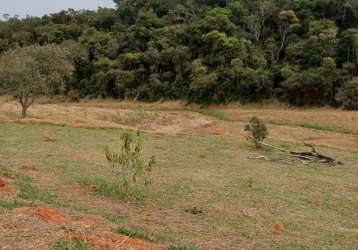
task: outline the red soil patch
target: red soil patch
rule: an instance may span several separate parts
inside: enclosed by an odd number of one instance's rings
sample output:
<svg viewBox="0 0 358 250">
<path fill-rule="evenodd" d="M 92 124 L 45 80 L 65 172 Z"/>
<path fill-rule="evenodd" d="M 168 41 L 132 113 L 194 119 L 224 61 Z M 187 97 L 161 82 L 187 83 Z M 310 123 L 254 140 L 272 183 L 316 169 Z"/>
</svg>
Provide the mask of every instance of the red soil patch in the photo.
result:
<svg viewBox="0 0 358 250">
<path fill-rule="evenodd" d="M 282 233 L 284 229 L 284 227 L 283 223 L 278 223 L 274 225 L 273 229 L 272 233 L 273 231 L 273 234 L 278 235 Z"/>
<path fill-rule="evenodd" d="M 0 178 L 0 192 L 3 192 L 7 193 L 11 192 L 11 189 L 8 183 L 4 180 Z"/>
<path fill-rule="evenodd" d="M 26 170 L 31 171 L 35 170 L 35 166 L 31 163 L 27 163 L 23 165 L 22 168 L 22 169 Z"/>
<path fill-rule="evenodd" d="M 0 188 L 5 187 L 7 184 L 5 181 L 0 178 Z"/>
<path fill-rule="evenodd" d="M 24 207 L 22 208 L 18 208 L 13 211 L 18 214 L 31 214 L 35 215 L 44 221 L 49 223 L 56 224 L 64 224 L 69 222 L 69 220 L 63 215 L 54 210 L 46 208 L 40 207 L 34 208 L 28 207 Z"/>
<path fill-rule="evenodd" d="M 69 222 L 68 221 L 65 216 L 64 216 L 53 210 L 39 207 L 35 209 L 35 214 L 45 221 L 50 223 L 57 224 L 63 224 L 67 222 Z"/>
<path fill-rule="evenodd" d="M 51 142 L 54 141 L 50 136 L 48 132 L 44 132 L 42 136 L 43 140 L 43 141 L 47 142 Z"/>
<path fill-rule="evenodd" d="M 87 187 L 92 190 L 96 190 L 97 189 L 97 185 L 95 184 L 88 184 Z"/>
<path fill-rule="evenodd" d="M 318 206 L 321 205 L 321 198 L 318 196 L 316 196 L 311 199 L 311 203 Z"/>
<path fill-rule="evenodd" d="M 84 240 L 94 247 L 96 249 L 105 249 L 126 250 L 130 249 L 137 250 L 159 250 L 160 248 L 150 243 L 145 242 L 134 238 L 130 238 L 127 236 L 118 235 L 106 232 L 95 232 L 97 233 L 89 232 L 84 233 L 67 233 L 60 239 L 65 240 Z"/>
<path fill-rule="evenodd" d="M 224 134 L 222 129 L 220 128 L 216 128 L 212 130 L 212 135 L 220 136 Z"/>
</svg>

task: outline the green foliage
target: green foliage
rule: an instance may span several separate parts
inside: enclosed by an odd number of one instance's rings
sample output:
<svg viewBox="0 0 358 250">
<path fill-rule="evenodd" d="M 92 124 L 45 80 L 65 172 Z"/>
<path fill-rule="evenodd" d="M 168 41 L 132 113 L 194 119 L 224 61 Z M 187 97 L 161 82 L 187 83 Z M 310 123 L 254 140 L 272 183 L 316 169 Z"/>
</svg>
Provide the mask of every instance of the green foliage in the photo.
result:
<svg viewBox="0 0 358 250">
<path fill-rule="evenodd" d="M 55 242 L 53 246 L 53 249 L 56 250 L 85 250 L 89 249 L 84 239 L 80 240 L 60 240 Z"/>
<path fill-rule="evenodd" d="M 247 139 L 254 141 L 256 147 L 260 149 L 261 145 L 259 142 L 263 142 L 266 138 L 268 134 L 268 131 L 266 126 L 264 122 L 256 117 L 254 116 L 250 119 L 249 124 L 246 125 L 245 129 L 248 133 Z"/>
<path fill-rule="evenodd" d="M 24 207 L 28 205 L 28 204 L 25 203 L 21 201 L 14 200 L 8 201 L 4 200 L 0 200 L 0 212 L 3 209 L 8 210 L 20 207 Z"/>
<path fill-rule="evenodd" d="M 200 113 L 214 118 L 218 120 L 225 121 L 230 121 L 230 119 L 226 113 L 222 111 L 214 109 L 212 109 L 208 108 L 210 109 L 199 110 Z"/>
<path fill-rule="evenodd" d="M 56 90 L 60 90 L 62 88 L 63 82 L 66 76 L 70 75 L 73 69 L 68 51 L 58 46 L 52 45 L 48 45 L 46 46 L 30 46 L 9 51 L 0 56 L 0 93 L 10 94 L 19 98 L 23 109 L 22 118 L 26 118 L 26 110 L 34 101 L 37 95 L 48 94 Z"/>
<path fill-rule="evenodd" d="M 192 246 L 176 245 L 177 244 L 173 245 L 172 245 L 167 248 L 167 250 L 197 250 L 197 248 Z"/>
<path fill-rule="evenodd" d="M 18 197 L 23 199 L 26 200 L 35 201 L 39 201 L 43 202 L 47 204 L 57 204 L 56 196 L 49 193 L 49 192 L 41 190 L 35 186 L 30 182 L 30 180 L 22 178 L 16 181 L 16 186 L 19 190 L 19 192 Z"/>
<path fill-rule="evenodd" d="M 310 69 L 292 74 L 289 78 L 282 83 L 283 88 L 283 92 L 287 101 L 293 104 L 298 105 L 321 105 L 328 102 L 334 98 L 333 88 L 336 80 L 335 78 L 334 69 L 329 70 L 329 65 L 326 65 L 320 68 Z"/>
<path fill-rule="evenodd" d="M 134 230 L 130 230 L 124 227 L 120 226 L 115 229 L 115 231 L 116 233 L 128 236 L 132 238 L 136 238 L 141 239 L 148 241 L 155 241 L 149 236 L 148 232 L 138 229 Z"/>
<path fill-rule="evenodd" d="M 80 182 L 84 185 L 94 185 L 97 187 L 92 191 L 98 194 L 109 198 L 116 199 L 125 198 L 120 186 L 116 183 L 112 183 L 102 178 L 98 177 L 87 177 L 89 178 L 82 179 Z"/>
<path fill-rule="evenodd" d="M 265 0 L 242 1 L 208 0 L 154 0 L 148 1 L 138 0 L 118 1 L 116 9 L 100 8 L 96 11 L 78 11 L 70 10 L 43 17 L 30 17 L 20 20 L 15 17 L 7 17 L 5 21 L 0 21 L 0 53 L 5 55 L 14 49 L 18 50 L 22 47 L 37 45 L 60 44 L 62 49 L 70 51 L 74 62 L 74 73 L 63 79 L 65 94 L 75 100 L 84 97 L 105 97 L 151 101 L 166 99 L 176 99 L 205 104 L 236 101 L 245 102 L 256 102 L 271 98 L 275 98 L 295 104 L 337 104 L 335 97 L 343 83 L 358 75 L 358 5 L 356 0 L 295 0 L 287 1 Z M 324 75 L 322 62 L 326 58 L 332 58 L 336 64 L 336 71 L 328 77 Z M 301 84 L 307 78 L 310 86 L 303 86 L 304 92 L 300 97 L 297 89 L 292 89 L 293 82 Z M 56 89 L 43 94 L 60 94 L 60 85 L 55 83 Z M 317 88 L 322 88 L 323 93 L 317 102 Z M 15 65 L 16 72 L 28 73 Z M 28 63 L 26 59 L 22 63 Z"/>
<path fill-rule="evenodd" d="M 129 133 L 123 133 L 121 137 L 122 142 L 122 146 L 120 152 L 112 152 L 108 146 L 105 149 L 105 154 L 108 161 L 113 167 L 118 175 L 120 176 L 120 183 L 123 189 L 124 193 L 128 194 L 132 186 L 136 184 L 144 184 L 146 187 L 149 183 L 148 175 L 152 170 L 156 162 L 155 156 L 151 156 L 149 162 L 147 163 L 144 162 L 142 150 L 143 150 L 142 139 L 139 131 L 135 137 Z"/>
<path fill-rule="evenodd" d="M 337 99 L 343 104 L 344 108 L 358 110 L 358 77 L 355 78 L 343 84 L 337 96 Z"/>
<path fill-rule="evenodd" d="M 126 219 L 124 217 L 118 214 L 111 213 L 107 213 L 106 215 L 105 213 L 105 218 L 110 221 L 116 224 L 117 224 L 124 223 L 122 222 Z"/>
</svg>

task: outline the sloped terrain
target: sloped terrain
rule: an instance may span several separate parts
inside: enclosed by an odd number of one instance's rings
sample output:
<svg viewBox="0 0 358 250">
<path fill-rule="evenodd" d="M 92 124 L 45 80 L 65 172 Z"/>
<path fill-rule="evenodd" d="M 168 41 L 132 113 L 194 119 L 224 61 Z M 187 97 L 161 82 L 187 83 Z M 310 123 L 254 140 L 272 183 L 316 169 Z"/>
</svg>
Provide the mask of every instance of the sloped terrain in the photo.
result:
<svg viewBox="0 0 358 250">
<path fill-rule="evenodd" d="M 273 114 L 269 126 L 270 142 L 291 149 L 303 149 L 298 145 L 302 140 L 315 143 L 321 151 L 344 162 L 344 167 L 330 167 L 323 165 L 306 166 L 299 162 L 283 161 L 273 162 L 248 159 L 253 156 L 264 155 L 271 158 L 282 157 L 270 149 L 257 150 L 245 140 L 243 129 L 250 112 L 237 116 L 231 108 L 198 110 L 194 108 L 179 110 L 180 106 L 141 105 L 136 111 L 136 104 L 126 104 L 108 103 L 98 104 L 84 103 L 75 105 L 63 104 L 39 104 L 30 110 L 30 118 L 20 122 L 16 119 L 17 108 L 13 102 L 1 104 L 0 143 L 0 239 L 3 249 L 307 249 L 354 249 L 358 242 L 358 203 L 357 168 L 358 160 L 355 133 L 341 130 L 329 131 L 323 127 L 305 128 L 296 124 L 278 125 L 272 121 L 280 119 L 284 124 L 289 113 L 279 118 Z M 123 197 L 117 184 L 118 178 L 106 161 L 103 147 L 119 148 L 123 128 L 147 131 L 143 134 L 145 158 L 155 154 L 159 162 L 152 174 L 152 184 L 132 197 Z M 124 114 L 116 124 L 112 120 L 107 127 L 110 114 Z M 302 117 L 292 110 L 292 121 L 299 121 Z M 265 112 L 257 110 L 255 114 L 266 119 Z M 342 113 L 344 117 L 351 115 L 354 120 L 356 113 Z M 74 120 L 76 116 L 83 121 L 79 124 Z M 107 118 L 99 119 L 101 113 L 106 114 Z M 314 120 L 315 125 L 321 121 Z"/>
</svg>

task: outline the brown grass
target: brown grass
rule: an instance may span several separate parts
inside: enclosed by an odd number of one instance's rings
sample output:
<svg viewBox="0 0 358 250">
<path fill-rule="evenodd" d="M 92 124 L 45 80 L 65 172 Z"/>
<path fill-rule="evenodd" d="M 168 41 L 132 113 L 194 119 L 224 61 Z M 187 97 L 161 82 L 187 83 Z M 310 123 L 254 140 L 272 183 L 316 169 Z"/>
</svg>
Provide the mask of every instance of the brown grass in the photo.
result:
<svg viewBox="0 0 358 250">
<path fill-rule="evenodd" d="M 205 135 L 216 134 L 241 138 L 245 137 L 244 128 L 246 120 L 255 115 L 271 123 L 269 127 L 269 139 L 292 143 L 299 143 L 306 142 L 318 146 L 322 146 L 358 152 L 358 112 L 351 112 L 327 108 L 301 109 L 293 108 L 272 104 L 266 107 L 254 105 L 244 106 L 233 105 L 226 107 L 219 107 L 215 109 L 226 114 L 231 121 L 221 121 L 186 109 L 198 110 L 197 106 L 186 108 L 181 102 L 147 103 L 138 103 L 126 101 L 118 102 L 107 100 L 94 100 L 77 103 L 51 104 L 37 104 L 29 109 L 29 118 L 21 122 L 56 124 L 90 128 L 117 128 L 133 130 L 138 130 L 149 133 L 162 134 L 192 133 Z M 19 105 L 10 99 L 0 103 L 0 121 L 18 121 L 17 116 L 20 111 Z"/>
<path fill-rule="evenodd" d="M 78 182 L 89 177 L 99 177 L 109 185 L 117 180 L 107 163 L 103 151 L 105 145 L 119 146 L 118 138 L 122 131 L 109 129 L 96 130 L 33 124 L 2 123 L 0 139 L 5 144 L 0 149 L 0 166 L 14 166 L 33 180 L 35 185 L 44 190 L 56 195 L 58 203 L 68 208 L 53 208 L 62 214 L 66 214 L 76 223 L 69 226 L 76 228 L 84 228 L 81 232 L 87 232 L 94 227 L 96 231 L 108 232 L 115 225 L 98 217 L 110 214 L 120 215 L 125 219 L 118 224 L 127 228 L 138 226 L 152 235 L 171 236 L 183 244 L 195 245 L 200 249 L 315 249 L 322 247 L 337 249 L 354 249 L 357 232 L 357 183 L 356 154 L 319 147 L 332 157 L 341 157 L 345 164 L 342 168 L 331 168 L 324 166 L 308 166 L 255 161 L 248 159 L 249 156 L 270 153 L 265 151 L 256 151 L 241 139 L 243 122 L 226 122 L 211 120 L 213 127 L 200 127 L 187 131 L 195 134 L 175 136 L 162 134 L 160 138 L 144 134 L 146 156 L 154 154 L 158 157 L 159 163 L 152 173 L 153 181 L 143 201 L 137 202 L 124 201 L 101 194 L 101 182 L 97 183 L 95 191 L 83 185 L 79 187 Z M 35 249 L 46 249 L 46 244 L 62 237 L 64 232 L 58 226 L 46 223 L 38 217 L 8 212 L 0 215 L 0 241 L 11 248 L 22 249 L 29 238 Z M 36 165 L 38 171 L 26 171 L 20 167 L 26 162 L 30 162 Z M 47 130 L 56 141 L 53 143 L 43 142 L 41 135 Z M 196 216 L 185 211 L 195 207 L 204 212 Z M 225 135 L 212 135 L 213 128 L 219 128 Z M 164 240 L 161 244 L 167 246 L 171 243 Z M 43 205 L 37 201 L 33 201 L 35 205 Z M 199 132 L 206 136 L 196 136 Z"/>
<path fill-rule="evenodd" d="M 332 127 L 356 131 L 358 132 L 358 111 L 347 111 L 338 109 L 326 108 L 315 108 L 305 109 L 291 108 L 263 107 L 259 108 L 255 107 L 245 107 L 243 108 L 229 108 L 223 109 L 231 118 L 236 119 L 243 120 L 247 120 L 253 115 L 257 116 L 265 120 L 270 121 L 278 121 L 285 122 L 293 124 L 315 124 L 319 125 L 323 127 Z"/>
<path fill-rule="evenodd" d="M 183 132 L 197 127 L 206 126 L 213 122 L 199 114 L 189 111 L 185 112 L 173 111 L 146 111 L 130 109 L 123 109 L 111 107 L 103 108 L 93 107 L 89 105 L 87 106 L 63 104 L 36 104 L 29 111 L 28 118 L 22 121 L 25 122 L 44 123 L 60 125 L 69 125 L 77 127 L 96 128 L 116 128 L 140 130 L 145 132 L 164 133 L 170 134 Z M 7 102 L 0 105 L 0 121 L 17 121 L 16 114 L 20 112 L 20 107 L 14 102 Z M 140 114 L 144 112 L 143 118 Z"/>
<path fill-rule="evenodd" d="M 130 239 L 129 237 L 111 233 L 111 223 L 98 216 L 84 216 L 76 214 L 68 215 L 68 211 L 41 207 L 34 208 L 30 207 L 23 207 L 8 212 L 4 214 L 0 214 L 0 241 L 3 249 L 43 249 L 41 250 L 51 249 L 54 242 L 58 240 L 79 240 L 83 239 L 91 249 L 115 249 L 122 250 L 126 249 L 149 250 L 158 250 L 162 248 L 150 243 L 147 243 L 137 239 Z"/>
</svg>

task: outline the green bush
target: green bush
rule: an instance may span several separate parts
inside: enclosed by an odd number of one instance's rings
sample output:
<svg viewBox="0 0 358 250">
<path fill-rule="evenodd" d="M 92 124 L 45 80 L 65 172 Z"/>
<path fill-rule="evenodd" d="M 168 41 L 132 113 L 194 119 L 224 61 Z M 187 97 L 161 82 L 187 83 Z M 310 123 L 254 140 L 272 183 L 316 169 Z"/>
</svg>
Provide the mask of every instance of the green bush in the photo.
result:
<svg viewBox="0 0 358 250">
<path fill-rule="evenodd" d="M 268 131 L 266 126 L 264 122 L 257 118 L 258 117 L 253 116 L 250 120 L 249 124 L 246 125 L 245 130 L 246 131 L 248 132 L 248 137 L 247 135 L 248 140 L 250 140 L 254 142 L 256 147 L 260 149 L 261 145 L 259 142 L 263 142 L 266 138 L 268 134 Z"/>
<path fill-rule="evenodd" d="M 342 103 L 344 108 L 354 110 L 358 110 L 358 77 L 355 78 L 343 84 L 339 91 L 337 95 L 337 99 Z"/>
</svg>

